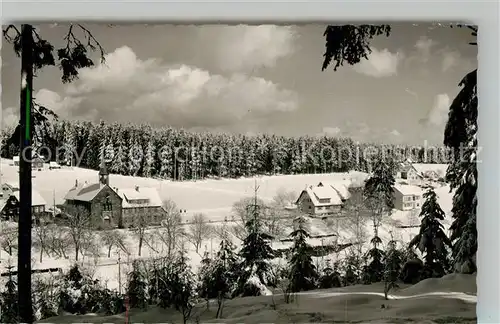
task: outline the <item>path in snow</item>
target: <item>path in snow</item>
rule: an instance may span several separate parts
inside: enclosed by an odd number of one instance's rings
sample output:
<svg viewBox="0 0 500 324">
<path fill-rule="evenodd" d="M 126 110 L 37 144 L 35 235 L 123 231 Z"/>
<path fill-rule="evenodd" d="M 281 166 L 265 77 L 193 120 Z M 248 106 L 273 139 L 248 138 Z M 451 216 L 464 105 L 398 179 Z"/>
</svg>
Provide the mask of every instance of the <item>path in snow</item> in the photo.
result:
<svg viewBox="0 0 500 324">
<path fill-rule="evenodd" d="M 470 303 L 477 303 L 477 296 L 464 293 L 460 292 L 430 292 L 428 293 L 406 296 L 391 295 L 391 294 L 388 295 L 388 299 L 393 300 L 398 300 L 405 299 L 416 298 L 431 297 L 429 296 L 457 299 Z M 326 292 L 322 293 L 322 292 L 313 291 L 311 292 L 302 292 L 297 295 L 307 295 L 313 298 L 324 298 L 340 296 L 349 295 L 374 295 L 384 297 L 384 293 L 376 292 Z"/>
</svg>

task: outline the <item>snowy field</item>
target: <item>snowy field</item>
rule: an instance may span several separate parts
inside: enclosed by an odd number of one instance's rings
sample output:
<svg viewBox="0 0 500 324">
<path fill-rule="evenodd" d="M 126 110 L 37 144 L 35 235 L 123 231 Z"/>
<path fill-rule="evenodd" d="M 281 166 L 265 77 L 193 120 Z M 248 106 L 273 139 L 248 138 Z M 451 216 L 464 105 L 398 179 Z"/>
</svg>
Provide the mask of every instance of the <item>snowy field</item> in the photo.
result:
<svg viewBox="0 0 500 324">
<path fill-rule="evenodd" d="M 279 190 L 294 191 L 298 195 L 307 185 L 315 185 L 321 181 L 331 181 L 347 179 L 363 175 L 357 172 L 345 173 L 305 175 L 267 176 L 239 179 L 208 180 L 187 182 L 181 182 L 114 175 L 110 175 L 110 187 L 129 187 L 140 186 L 157 188 L 163 200 L 170 199 L 176 203 L 179 208 L 187 211 L 183 216 L 186 221 L 196 212 L 203 212 L 210 221 L 222 224 L 225 217 L 230 218 L 233 204 L 246 197 L 252 197 L 255 184 L 259 187 L 258 196 L 265 201 L 271 201 Z M 66 193 L 76 183 L 74 181 L 94 183 L 98 181 L 98 171 L 75 168 L 64 168 L 59 170 L 51 170 L 33 171 L 33 187 L 40 192 L 50 208 L 52 203 L 61 204 Z M 138 241 L 128 230 L 120 230 L 127 234 L 127 245 L 130 255 L 114 250 L 110 258 L 107 257 L 107 249 L 103 247 L 100 258 L 87 257 L 80 261 L 110 288 L 117 289 L 120 281 L 125 282 L 131 260 L 138 258 Z M 407 243 L 418 230 L 418 227 L 408 228 L 399 228 L 403 226 L 419 225 L 418 213 L 395 211 L 390 219 L 384 221 L 379 231 L 381 239 L 386 243 L 391 235 L 400 242 Z M 315 235 L 338 233 L 338 243 L 354 242 L 351 232 L 343 228 L 342 221 L 327 224 L 320 219 L 310 219 L 310 232 Z M 38 260 L 39 252 L 34 249 L 32 267 L 36 269 L 58 267 L 67 269 L 74 261 L 74 253 L 68 252 L 69 259 L 54 259 L 44 255 L 42 264 Z M 195 270 L 200 262 L 204 251 L 215 252 L 218 248 L 219 241 L 215 238 L 203 242 L 200 252 L 196 253 L 193 244 L 186 242 L 189 257 Z M 1 170 L 1 181 L 18 183 L 18 168 L 11 165 L 12 161 L 2 159 Z M 436 189 L 442 209 L 449 216 L 453 199 L 448 187 L 444 186 Z M 144 259 L 158 257 L 163 254 L 165 247 L 158 241 L 143 246 L 141 255 Z M 5 272 L 9 264 L 16 265 L 16 255 L 10 256 L 4 251 L 0 251 L 0 271 Z M 331 244 L 336 238 L 310 239 L 312 245 Z M 273 248 L 288 248 L 289 243 L 273 242 Z M 368 235 L 373 235 L 369 220 L 366 225 Z M 444 224 L 447 228 L 450 221 L 448 216 Z M 3 227 L 16 225 L 3 223 Z M 239 241 L 235 238 L 233 242 L 239 246 Z M 118 257 L 122 262 L 118 267 Z"/>
<path fill-rule="evenodd" d="M 207 310 L 205 304 L 199 304 L 193 309 L 192 322 L 207 323 L 283 323 L 361 323 L 384 324 L 404 323 L 425 324 L 452 323 L 470 324 L 477 323 L 476 308 L 477 302 L 476 275 L 451 274 L 438 279 L 426 279 L 412 286 L 403 285 L 390 293 L 389 300 L 384 300 L 382 283 L 367 285 L 359 285 L 300 293 L 295 303 L 285 304 L 282 295 L 251 297 L 229 300 L 225 302 L 223 319 L 215 319 L 216 305 Z M 130 310 L 128 321 L 132 323 L 163 323 L 167 321 L 174 323 L 181 323 L 182 319 L 179 313 L 171 309 L 152 307 L 145 311 Z M 72 315 L 53 317 L 39 322 L 42 323 L 121 323 L 128 322 L 125 314 L 109 316 L 101 316 L 94 314 L 80 316 Z"/>
</svg>

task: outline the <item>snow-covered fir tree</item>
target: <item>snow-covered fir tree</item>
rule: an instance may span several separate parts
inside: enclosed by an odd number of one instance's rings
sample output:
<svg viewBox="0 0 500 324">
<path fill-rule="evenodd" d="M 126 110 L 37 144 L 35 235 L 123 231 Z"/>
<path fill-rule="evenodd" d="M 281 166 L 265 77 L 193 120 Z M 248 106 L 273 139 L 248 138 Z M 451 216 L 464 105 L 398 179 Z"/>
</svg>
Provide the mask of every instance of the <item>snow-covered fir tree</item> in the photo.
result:
<svg viewBox="0 0 500 324">
<path fill-rule="evenodd" d="M 387 248 L 385 252 L 384 269 L 384 291 L 385 299 L 388 299 L 388 295 L 391 290 L 399 287 L 398 282 L 399 279 L 403 261 L 402 258 L 401 251 L 397 249 L 397 243 L 391 236 L 391 240 L 388 243 Z"/>
<path fill-rule="evenodd" d="M 144 162 L 143 173 L 141 174 L 145 177 L 151 177 L 156 174 L 155 165 L 155 158 L 154 145 L 152 141 L 148 141 L 145 153 Z"/>
<path fill-rule="evenodd" d="M 185 254 L 185 251 L 181 251 L 174 265 L 174 270 L 172 274 L 172 280 L 170 283 L 171 287 L 170 287 L 172 295 L 172 304 L 175 309 L 180 312 L 183 318 L 183 323 L 186 324 L 190 318 L 192 310 L 197 300 L 195 277 L 188 262 L 189 261 Z"/>
<path fill-rule="evenodd" d="M 139 144 L 138 140 L 133 137 L 132 136 L 129 140 L 127 160 L 128 175 L 134 176 L 138 175 L 140 169 L 144 158 L 144 152 L 143 148 Z"/>
<path fill-rule="evenodd" d="M 114 148 L 114 157 L 111 163 L 110 168 L 110 172 L 118 174 L 126 175 L 128 174 L 127 163 L 127 148 L 122 137 L 121 139 L 118 139 L 116 144 Z"/>
<path fill-rule="evenodd" d="M 270 243 L 272 237 L 263 231 L 261 219 L 263 211 L 255 193 L 255 199 L 254 203 L 247 205 L 246 210 L 248 214 L 247 220 L 245 224 L 247 235 L 242 243 L 242 247 L 239 254 L 243 260 L 241 266 L 242 272 L 240 276 L 237 289 L 234 294 L 248 296 L 248 295 L 261 294 L 266 289 L 267 279 L 270 269 L 269 261 L 274 258 L 274 253 Z"/>
<path fill-rule="evenodd" d="M 311 252 L 311 247 L 306 241 L 310 236 L 307 230 L 307 221 L 304 217 L 300 216 L 294 220 L 294 230 L 290 233 L 290 237 L 293 238 L 294 243 L 291 249 L 291 257 L 289 261 L 289 277 L 290 291 L 293 292 L 307 291 L 315 288 L 319 276 L 316 267 L 312 261 Z"/>
<path fill-rule="evenodd" d="M 477 269 L 475 260 L 477 249 L 477 226 L 476 222 L 477 202 L 477 118 L 478 110 L 477 87 L 477 69 L 465 76 L 460 83 L 462 88 L 450 106 L 449 117 L 445 130 L 444 143 L 447 147 L 453 150 L 453 159 L 449 165 L 446 175 L 446 180 L 450 185 L 450 190 L 455 190 L 453 201 L 452 214 L 453 222 L 450 227 L 451 234 L 450 238 L 453 244 L 452 254 L 455 265 L 455 270 L 467 273 L 473 273 Z"/>
<path fill-rule="evenodd" d="M 14 277 L 11 273 L 11 267 L 9 267 L 9 276 L 7 282 L 6 282 L 4 291 L 0 292 L 0 323 L 18 323 L 19 319 L 18 304 L 18 297 L 17 284 L 14 279 Z"/>
<path fill-rule="evenodd" d="M 449 249 L 451 248 L 451 242 L 444 231 L 444 227 L 441 222 L 445 219 L 445 213 L 441 208 L 437 200 L 437 196 L 434 189 L 430 188 L 422 195 L 425 199 L 420 212 L 421 222 L 419 233 L 413 238 L 409 244 L 410 248 L 417 248 L 424 254 L 424 277 L 440 277 L 446 274 L 450 269 Z"/>
<path fill-rule="evenodd" d="M 145 309 L 147 306 L 147 284 L 143 270 L 139 263 L 140 261 L 135 260 L 132 265 L 132 270 L 129 275 L 127 290 L 128 302 L 130 307 L 133 308 Z"/>
</svg>

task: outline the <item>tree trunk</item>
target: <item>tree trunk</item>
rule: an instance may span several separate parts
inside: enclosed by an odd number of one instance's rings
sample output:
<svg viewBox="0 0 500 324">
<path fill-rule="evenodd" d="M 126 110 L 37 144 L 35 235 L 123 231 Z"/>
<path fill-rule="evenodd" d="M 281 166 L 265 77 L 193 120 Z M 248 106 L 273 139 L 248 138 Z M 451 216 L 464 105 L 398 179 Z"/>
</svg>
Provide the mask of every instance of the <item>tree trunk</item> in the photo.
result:
<svg viewBox="0 0 500 324">
<path fill-rule="evenodd" d="M 216 315 L 216 318 L 221 318 L 222 316 L 223 306 L 224 298 L 223 298 L 220 296 L 219 295 L 217 302 L 218 300 L 218 307 Z"/>
<path fill-rule="evenodd" d="M 43 253 L 44 251 L 43 244 L 40 249 L 39 262 L 42 263 L 43 259 Z"/>
<path fill-rule="evenodd" d="M 139 237 L 139 243 L 138 252 L 138 256 L 141 256 L 141 252 L 143 243 L 143 236 L 142 233 Z"/>
<path fill-rule="evenodd" d="M 79 259 L 79 253 L 80 251 L 79 244 L 75 244 L 75 261 L 78 261 Z"/>
<path fill-rule="evenodd" d="M 110 258 L 112 246 L 111 244 L 108 248 L 108 258 Z"/>
</svg>

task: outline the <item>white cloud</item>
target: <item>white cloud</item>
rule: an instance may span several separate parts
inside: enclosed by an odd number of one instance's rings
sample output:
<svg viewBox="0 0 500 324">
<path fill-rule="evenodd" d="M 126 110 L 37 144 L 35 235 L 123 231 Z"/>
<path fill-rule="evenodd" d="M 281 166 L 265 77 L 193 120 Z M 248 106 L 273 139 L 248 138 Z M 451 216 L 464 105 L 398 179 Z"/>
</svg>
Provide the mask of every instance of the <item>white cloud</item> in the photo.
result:
<svg viewBox="0 0 500 324">
<path fill-rule="evenodd" d="M 121 122 L 139 120 L 152 123 L 186 127 L 214 127 L 231 124 L 253 115 L 261 115 L 273 112 L 283 112 L 295 110 L 297 106 L 297 94 L 265 79 L 238 74 L 234 74 L 228 77 L 211 73 L 193 66 L 181 65 L 172 66 L 163 64 L 156 60 L 140 60 L 131 49 L 125 46 L 117 49 L 106 57 L 106 65 L 99 65 L 81 70 L 79 79 L 69 86 L 64 98 L 48 90 L 41 90 L 36 100 L 64 116 L 68 116 L 92 119 L 116 120 Z"/>
<path fill-rule="evenodd" d="M 402 57 L 402 53 L 391 53 L 388 49 L 378 50 L 372 47 L 372 53 L 369 55 L 367 60 L 363 60 L 358 64 L 353 67 L 356 72 L 370 76 L 379 78 L 380 77 L 385 77 L 389 76 L 396 75 L 398 66 Z"/>
<path fill-rule="evenodd" d="M 1 114 L 0 118 L 1 122 L 0 126 L 3 127 L 9 127 L 17 125 L 19 121 L 18 109 L 14 107 L 8 107 L 3 109 L 0 107 Z"/>
<path fill-rule="evenodd" d="M 395 129 L 391 131 L 390 134 L 394 136 L 399 136 L 401 135 L 399 131 Z"/>
<path fill-rule="evenodd" d="M 425 62 L 430 58 L 431 52 L 432 47 L 436 45 L 436 42 L 426 36 L 421 36 L 414 46 L 416 48 L 419 59 Z"/>
<path fill-rule="evenodd" d="M 255 26 L 241 25 L 236 26 L 213 26 L 202 32 L 209 32 L 216 31 L 218 35 L 216 45 L 217 62 L 220 68 L 231 71 L 247 71 L 263 67 L 273 67 L 279 59 L 283 58 L 291 54 L 294 50 L 294 41 L 297 35 L 292 27 L 288 26 L 264 25 Z"/>
<path fill-rule="evenodd" d="M 456 66 L 460 63 L 461 57 L 460 53 L 455 51 L 445 51 L 443 54 L 442 67 L 442 71 L 444 72 Z"/>
<path fill-rule="evenodd" d="M 427 117 L 427 122 L 432 125 L 441 126 L 446 122 L 448 114 L 450 103 L 451 105 L 451 100 L 447 93 L 437 95 L 435 99 L 434 104 Z"/>
<path fill-rule="evenodd" d="M 336 127 L 323 127 L 322 132 L 324 133 L 322 134 L 330 135 L 332 136 L 337 135 L 341 132 L 340 128 Z"/>
</svg>

